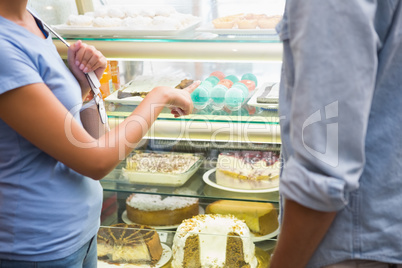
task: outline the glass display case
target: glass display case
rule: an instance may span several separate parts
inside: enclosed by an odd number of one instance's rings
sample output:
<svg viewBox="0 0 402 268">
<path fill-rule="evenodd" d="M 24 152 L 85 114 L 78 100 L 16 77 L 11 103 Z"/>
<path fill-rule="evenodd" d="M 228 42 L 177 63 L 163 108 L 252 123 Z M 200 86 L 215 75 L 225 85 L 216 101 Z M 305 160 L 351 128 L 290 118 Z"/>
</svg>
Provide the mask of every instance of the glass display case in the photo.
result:
<svg viewBox="0 0 402 268">
<path fill-rule="evenodd" d="M 261 204 L 271 204 L 277 216 L 279 197 L 277 185 L 262 187 L 229 186 L 219 181 L 219 156 L 223 155 L 242 160 L 244 165 L 238 168 L 237 179 L 253 169 L 261 169 L 261 162 L 268 166 L 268 159 L 276 163 L 281 144 L 276 94 L 267 97 L 278 85 L 280 77 L 282 46 L 273 28 L 256 27 L 251 29 L 244 29 L 238 26 L 230 28 L 216 28 L 212 22 L 216 19 L 228 20 L 230 16 L 242 17 L 252 14 L 247 20 L 258 21 L 257 15 L 274 16 L 282 14 L 285 0 L 259 1 L 253 0 L 245 2 L 228 0 L 177 1 L 150 1 L 145 5 L 139 1 L 76 1 L 77 7 L 67 11 L 78 17 L 103 11 L 107 8 L 118 8 L 127 10 L 122 20 L 128 17 L 129 9 L 139 17 L 151 12 L 155 16 L 174 9 L 176 13 L 194 16 L 195 20 L 183 28 L 170 29 L 160 26 L 147 29 L 139 27 L 117 26 L 111 28 L 90 26 L 77 27 L 67 23 L 68 17 L 63 14 L 64 22 L 54 25 L 56 30 L 70 42 L 81 40 L 96 47 L 111 61 L 118 63 L 120 84 L 113 88 L 105 98 L 105 102 L 111 127 L 119 123 L 131 113 L 141 101 L 141 96 L 129 95 L 137 91 L 148 91 L 155 85 L 176 85 L 185 79 L 201 81 L 208 87 L 205 91 L 191 94 L 196 107 L 191 115 L 175 118 L 166 108 L 131 155 L 101 181 L 104 191 L 104 201 L 101 218 L 102 232 L 108 232 L 112 229 L 120 235 L 124 232 L 124 227 L 118 225 L 112 228 L 108 226 L 122 223 L 131 224 L 136 223 L 129 219 L 130 209 L 127 204 L 133 196 L 150 202 L 161 203 L 176 197 L 180 200 L 197 200 L 196 214 L 212 213 L 211 205 L 219 201 L 238 202 L 238 209 L 227 213 L 236 214 L 253 230 L 248 237 L 255 246 L 258 263 L 257 267 L 268 267 L 269 257 L 275 245 L 278 228 L 262 235 L 252 229 L 262 217 L 256 209 L 251 213 L 249 208 Z M 155 224 L 146 224 L 158 232 L 161 243 L 165 246 L 162 263 L 154 267 L 170 267 L 175 252 L 174 240 L 179 223 Z M 178 173 L 158 167 L 164 164 L 170 167 L 177 155 L 181 162 L 195 156 L 194 161 Z M 241 80 L 246 89 L 237 88 L 243 97 L 229 95 L 228 91 Z M 61 56 L 66 59 L 67 49 L 63 43 L 54 38 L 55 44 Z M 102 262 L 105 268 L 117 266 L 115 261 Z M 217 85 L 226 86 L 221 93 L 214 90 Z M 216 83 L 210 80 L 212 76 L 218 79 Z M 230 80 L 229 86 L 221 80 Z M 225 234 L 229 239 L 234 234 Z M 218 204 L 218 212 L 223 214 L 225 210 L 219 210 Z M 142 167 L 150 163 L 152 167 Z M 113 251 L 113 243 L 109 250 Z"/>
</svg>

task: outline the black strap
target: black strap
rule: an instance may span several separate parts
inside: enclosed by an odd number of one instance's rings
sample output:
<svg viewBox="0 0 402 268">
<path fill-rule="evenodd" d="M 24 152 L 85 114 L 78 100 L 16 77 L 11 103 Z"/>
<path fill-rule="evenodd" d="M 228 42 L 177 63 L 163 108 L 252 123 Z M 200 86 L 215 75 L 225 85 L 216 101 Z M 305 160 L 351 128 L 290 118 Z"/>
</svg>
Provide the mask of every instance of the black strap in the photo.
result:
<svg viewBox="0 0 402 268">
<path fill-rule="evenodd" d="M 33 16 L 35 20 L 37 25 L 38 25 L 39 28 L 42 32 L 47 39 L 49 35 L 49 34 L 45 29 L 41 21 L 36 18 L 36 16 Z"/>
</svg>

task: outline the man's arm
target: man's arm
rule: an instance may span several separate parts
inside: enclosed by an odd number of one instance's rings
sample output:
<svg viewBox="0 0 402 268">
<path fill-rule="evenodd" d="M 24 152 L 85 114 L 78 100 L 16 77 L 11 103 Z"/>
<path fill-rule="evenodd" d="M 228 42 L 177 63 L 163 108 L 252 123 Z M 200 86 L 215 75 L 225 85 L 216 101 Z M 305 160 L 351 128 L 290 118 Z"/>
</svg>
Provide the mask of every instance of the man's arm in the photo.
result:
<svg viewBox="0 0 402 268">
<path fill-rule="evenodd" d="M 302 268 L 306 266 L 309 260 L 322 239 L 325 235 L 328 229 L 336 215 L 336 212 L 323 212 L 310 209 L 291 200 L 285 200 L 283 220 L 280 237 L 272 258 L 270 268 Z"/>
</svg>

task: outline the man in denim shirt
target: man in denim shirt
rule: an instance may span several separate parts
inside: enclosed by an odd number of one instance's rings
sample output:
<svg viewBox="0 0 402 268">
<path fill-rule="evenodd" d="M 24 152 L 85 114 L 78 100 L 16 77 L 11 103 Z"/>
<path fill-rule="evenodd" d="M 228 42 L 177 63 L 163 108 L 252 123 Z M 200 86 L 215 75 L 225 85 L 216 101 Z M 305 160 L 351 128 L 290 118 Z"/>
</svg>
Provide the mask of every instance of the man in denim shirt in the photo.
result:
<svg viewBox="0 0 402 268">
<path fill-rule="evenodd" d="M 325 267 L 402 267 L 402 0 L 287 0 L 283 22 L 277 27 L 284 47 L 283 69 L 280 93 L 280 104 L 283 168 L 281 176 L 280 192 L 283 206 L 281 231 L 271 264 L 271 268 Z"/>
</svg>

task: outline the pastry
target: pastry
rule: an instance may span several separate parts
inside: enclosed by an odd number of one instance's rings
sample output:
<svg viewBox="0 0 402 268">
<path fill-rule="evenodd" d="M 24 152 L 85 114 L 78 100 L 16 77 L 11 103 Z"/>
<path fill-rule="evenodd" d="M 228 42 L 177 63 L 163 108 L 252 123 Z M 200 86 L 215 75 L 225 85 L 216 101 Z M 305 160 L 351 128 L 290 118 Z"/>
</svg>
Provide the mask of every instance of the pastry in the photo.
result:
<svg viewBox="0 0 402 268">
<path fill-rule="evenodd" d="M 244 17 L 243 17 L 236 19 L 236 22 L 238 29 L 255 29 L 257 27 L 258 23 L 257 19 L 248 19 Z"/>
<path fill-rule="evenodd" d="M 278 220 L 278 215 L 276 210 L 274 206 L 270 203 L 250 202 L 242 201 L 222 200 L 213 202 L 206 207 L 206 213 L 221 214 L 225 215 L 230 214 L 241 220 L 244 220 L 247 225 L 252 233 L 263 236 L 269 234 L 273 232 L 277 229 L 279 225 Z"/>
<path fill-rule="evenodd" d="M 164 153 L 150 152 L 134 151 L 132 155 L 126 159 L 126 171 L 131 171 L 143 172 L 152 173 L 181 174 L 189 170 L 200 158 L 199 156 L 191 154 L 175 153 Z"/>
<path fill-rule="evenodd" d="M 221 153 L 218 157 L 216 173 L 216 183 L 222 186 L 239 189 L 264 189 L 276 187 L 279 185 L 279 158 L 277 154 L 273 152 L 247 151 L 240 152 L 239 150 L 235 152 L 227 152 Z"/>
<path fill-rule="evenodd" d="M 240 80 L 239 82 L 243 84 L 247 87 L 249 92 L 253 92 L 254 91 L 256 86 L 254 81 L 248 80 Z"/>
<path fill-rule="evenodd" d="M 207 214 L 196 216 L 190 219 L 184 220 L 177 230 L 173 240 L 173 259 L 171 265 L 174 268 L 201 267 L 199 268 L 216 267 L 227 267 L 233 268 L 242 267 L 255 268 L 258 262 L 255 253 L 255 246 L 251 239 L 249 229 L 245 223 L 231 215 Z"/>
<path fill-rule="evenodd" d="M 92 12 L 87 12 L 83 15 L 71 15 L 66 22 L 67 25 L 72 26 L 81 26 L 107 28 L 113 27 L 122 28 L 128 28 L 132 30 L 181 30 L 193 25 L 200 21 L 199 18 L 190 14 L 183 14 L 178 12 L 171 6 L 165 6 L 157 9 L 146 7 L 141 8 L 133 7 L 129 5 L 125 6 L 101 6 L 97 8 Z M 120 32 L 116 32 L 117 36 Z"/>
<path fill-rule="evenodd" d="M 258 27 L 262 29 L 271 29 L 275 28 L 278 23 L 279 23 L 282 18 L 282 16 L 276 15 L 278 16 L 263 17 L 258 19 Z"/>
<path fill-rule="evenodd" d="M 221 17 L 223 18 L 218 18 L 211 21 L 216 29 L 232 29 L 235 25 L 235 18 L 229 17 Z"/>
<path fill-rule="evenodd" d="M 199 200 L 196 198 L 174 196 L 162 197 L 161 195 L 141 194 L 131 194 L 126 201 L 126 206 L 127 216 L 129 220 L 136 223 L 154 226 L 168 226 L 180 224 L 185 219 L 191 218 L 199 213 Z"/>
<path fill-rule="evenodd" d="M 107 262 L 121 264 L 119 263 L 141 264 L 154 265 L 159 261 L 162 255 L 162 246 L 157 232 L 152 227 L 136 224 L 132 224 L 128 225 L 123 223 L 117 224 L 108 227 L 101 227 L 98 232 L 97 239 L 98 257 L 102 260 L 106 260 Z"/>
<path fill-rule="evenodd" d="M 210 76 L 214 76 L 218 78 L 220 80 L 224 79 L 225 78 L 225 74 L 223 72 L 219 71 L 215 71 L 211 73 Z"/>
<path fill-rule="evenodd" d="M 93 17 L 88 16 L 84 15 L 69 15 L 67 22 L 67 25 L 74 26 L 85 27 L 92 26 L 93 21 Z"/>
<path fill-rule="evenodd" d="M 182 89 L 183 89 L 191 85 L 194 81 L 195 80 L 189 79 L 184 79 L 179 83 L 181 84 L 176 85 L 175 88 Z"/>
</svg>

